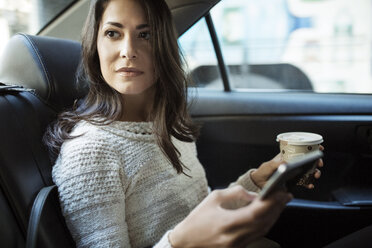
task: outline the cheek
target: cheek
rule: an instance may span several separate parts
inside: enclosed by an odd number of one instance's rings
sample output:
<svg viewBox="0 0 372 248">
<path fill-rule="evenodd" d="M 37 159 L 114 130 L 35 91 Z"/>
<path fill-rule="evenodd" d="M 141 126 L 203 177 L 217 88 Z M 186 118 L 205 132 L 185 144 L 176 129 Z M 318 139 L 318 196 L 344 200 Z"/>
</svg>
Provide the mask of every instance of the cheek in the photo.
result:
<svg viewBox="0 0 372 248">
<path fill-rule="evenodd" d="M 146 65 L 149 71 L 152 76 L 153 79 L 157 78 L 155 76 L 155 65 L 156 61 L 155 63 L 152 53 L 153 52 L 149 49 L 146 54 Z"/>
<path fill-rule="evenodd" d="M 106 79 L 106 77 L 110 75 L 109 71 L 110 67 L 110 55 L 108 50 L 101 46 L 102 47 L 97 47 L 97 49 L 99 60 L 102 76 Z"/>
<path fill-rule="evenodd" d="M 155 70 L 152 60 L 150 60 L 148 66 L 149 64 L 148 68 L 149 68 L 148 72 L 149 70 L 148 80 L 152 83 L 150 84 L 154 84 L 157 78 L 155 74 Z"/>
</svg>

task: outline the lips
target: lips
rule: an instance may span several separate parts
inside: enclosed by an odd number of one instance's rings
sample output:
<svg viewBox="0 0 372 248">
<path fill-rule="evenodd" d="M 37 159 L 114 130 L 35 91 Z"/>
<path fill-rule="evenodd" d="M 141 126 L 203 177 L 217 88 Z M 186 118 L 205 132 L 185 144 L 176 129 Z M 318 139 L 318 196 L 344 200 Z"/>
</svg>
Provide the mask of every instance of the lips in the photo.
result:
<svg viewBox="0 0 372 248">
<path fill-rule="evenodd" d="M 144 72 L 138 69 L 131 67 L 122 67 L 118 69 L 117 68 L 116 72 L 123 76 L 128 77 L 134 77 L 142 75 Z"/>
</svg>

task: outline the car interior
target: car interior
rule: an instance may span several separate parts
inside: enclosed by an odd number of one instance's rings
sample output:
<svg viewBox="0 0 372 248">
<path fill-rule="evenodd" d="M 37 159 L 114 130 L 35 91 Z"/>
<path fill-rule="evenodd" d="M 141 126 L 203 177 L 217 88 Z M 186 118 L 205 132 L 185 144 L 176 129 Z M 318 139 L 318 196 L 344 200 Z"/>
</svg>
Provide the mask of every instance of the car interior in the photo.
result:
<svg viewBox="0 0 372 248">
<path fill-rule="evenodd" d="M 190 112 L 194 120 L 201 125 L 201 133 L 197 142 L 198 156 L 205 169 L 210 188 L 217 189 L 226 187 L 243 173 L 274 157 L 279 152 L 278 144 L 275 140 L 277 134 L 292 131 L 303 131 L 321 134 L 324 139 L 324 168 L 314 190 L 298 188 L 293 192 L 295 198 L 291 201 L 267 236 L 285 247 L 321 247 L 372 224 L 372 96 L 367 94 L 313 94 L 306 75 L 291 65 L 287 65 L 297 77 L 283 77 L 279 68 L 268 76 L 289 85 L 297 78 L 302 78 L 304 91 L 233 91 L 228 86 L 232 78 L 223 78 L 224 91 L 190 88 Z M 51 170 L 54 162 L 42 141 L 46 127 L 55 120 L 59 112 L 71 108 L 76 101 L 84 97 L 87 91 L 84 77 L 79 70 L 81 46 L 78 41 L 42 35 L 32 35 L 21 33 L 12 37 L 0 58 L 0 199 L 0 242 L 3 247 L 25 247 L 31 211 L 35 198 L 42 188 L 52 185 Z M 38 232 L 37 247 L 75 247 L 60 211 L 56 192 L 54 190 L 43 211 Z M 200 19 L 209 15 L 209 11 L 219 0 L 168 0 L 179 36 Z M 205 77 L 205 81 L 212 80 L 207 72 L 227 67 L 226 66 L 197 68 L 192 77 Z M 266 74 L 265 68 L 256 66 L 254 74 Z"/>
</svg>

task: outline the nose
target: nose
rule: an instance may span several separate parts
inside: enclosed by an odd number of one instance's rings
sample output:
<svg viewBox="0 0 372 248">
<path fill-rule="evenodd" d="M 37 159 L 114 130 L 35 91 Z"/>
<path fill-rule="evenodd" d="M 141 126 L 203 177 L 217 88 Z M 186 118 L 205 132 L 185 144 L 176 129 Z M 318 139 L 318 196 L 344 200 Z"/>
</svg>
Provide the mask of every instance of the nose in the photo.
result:
<svg viewBox="0 0 372 248">
<path fill-rule="evenodd" d="M 133 38 L 129 36 L 128 38 L 128 36 L 123 39 L 123 44 L 121 45 L 120 56 L 120 57 L 128 59 L 136 59 L 137 57 L 137 52 Z"/>
</svg>

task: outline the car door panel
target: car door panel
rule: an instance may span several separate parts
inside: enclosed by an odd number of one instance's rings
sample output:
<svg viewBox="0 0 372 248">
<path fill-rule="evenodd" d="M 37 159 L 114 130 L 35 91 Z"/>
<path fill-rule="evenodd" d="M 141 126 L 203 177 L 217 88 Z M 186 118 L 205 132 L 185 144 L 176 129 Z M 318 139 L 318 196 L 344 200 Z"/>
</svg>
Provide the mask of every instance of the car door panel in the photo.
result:
<svg viewBox="0 0 372 248">
<path fill-rule="evenodd" d="M 345 177 L 346 182 L 353 181 L 353 174 L 363 171 L 363 167 L 370 162 L 369 155 L 372 154 L 370 145 L 369 134 L 372 121 L 372 101 L 370 96 L 318 94 L 306 93 L 265 93 L 241 92 L 227 93 L 223 92 L 198 90 L 196 100 L 192 101 L 191 112 L 195 120 L 202 123 L 201 135 L 198 143 L 200 158 L 206 163 L 206 167 L 213 167 L 209 159 L 215 159 L 222 167 L 231 168 L 236 168 L 240 171 L 245 171 L 251 167 L 259 166 L 262 162 L 270 159 L 279 152 L 278 144 L 275 140 L 278 133 L 292 131 L 302 131 L 320 133 L 324 139 L 326 165 L 322 170 L 324 174 L 318 186 L 335 184 L 336 178 L 343 178 L 345 168 L 354 166 L 355 170 L 348 179 Z M 222 180 L 214 187 L 226 186 L 228 180 Z M 334 186 L 342 186 L 341 182 Z"/>
<path fill-rule="evenodd" d="M 343 187 L 372 188 L 372 157 L 369 134 L 372 121 L 372 95 L 321 94 L 292 92 L 222 92 L 198 89 L 196 93 L 192 91 L 191 95 L 196 96 L 191 102 L 191 113 L 196 122 L 201 124 L 201 133 L 197 143 L 199 159 L 205 168 L 209 184 L 213 188 L 222 188 L 227 186 L 240 175 L 250 169 L 257 167 L 263 162 L 269 160 L 279 153 L 279 146 L 275 139 L 278 133 L 293 131 L 302 131 L 319 133 L 323 136 L 325 149 L 324 164 L 321 177 L 316 183 L 315 189 L 311 190 L 299 187 L 293 192 L 295 199 L 288 206 L 275 226 L 270 233 L 271 237 L 288 247 L 295 247 L 301 241 L 282 233 L 283 228 L 303 227 L 297 237 L 306 237 L 307 232 L 318 237 L 302 247 L 320 247 L 347 234 L 370 224 L 372 219 L 372 211 L 370 206 L 344 206 L 335 200 L 332 192 Z M 350 224 L 345 227 L 345 221 Z"/>
</svg>

